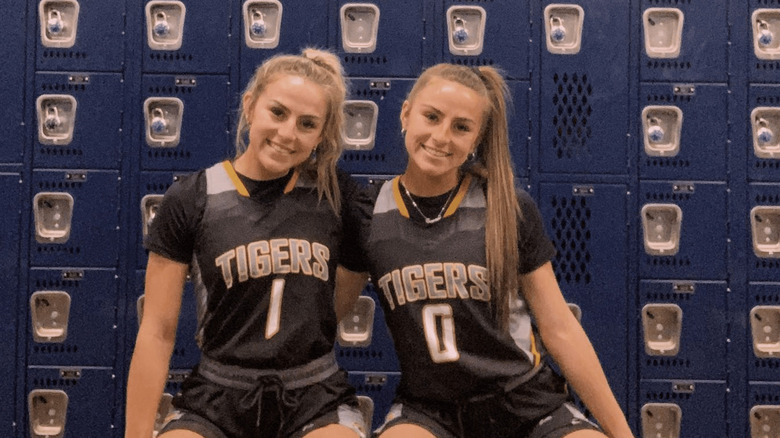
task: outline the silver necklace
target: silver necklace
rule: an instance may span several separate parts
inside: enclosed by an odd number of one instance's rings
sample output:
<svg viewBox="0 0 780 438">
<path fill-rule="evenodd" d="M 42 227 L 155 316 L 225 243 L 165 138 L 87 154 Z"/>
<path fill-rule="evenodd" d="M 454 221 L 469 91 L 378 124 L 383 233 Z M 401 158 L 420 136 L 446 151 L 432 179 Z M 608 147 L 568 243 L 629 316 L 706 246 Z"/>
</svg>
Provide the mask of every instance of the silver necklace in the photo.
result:
<svg viewBox="0 0 780 438">
<path fill-rule="evenodd" d="M 401 184 L 407 197 L 408 197 L 412 205 L 416 210 L 420 214 L 424 220 L 426 224 L 433 224 L 439 222 L 443 217 L 445 211 L 459 185 L 459 184 L 454 187 L 451 191 L 447 199 L 436 217 L 432 218 L 427 217 L 422 211 L 417 204 L 405 185 Z"/>
</svg>

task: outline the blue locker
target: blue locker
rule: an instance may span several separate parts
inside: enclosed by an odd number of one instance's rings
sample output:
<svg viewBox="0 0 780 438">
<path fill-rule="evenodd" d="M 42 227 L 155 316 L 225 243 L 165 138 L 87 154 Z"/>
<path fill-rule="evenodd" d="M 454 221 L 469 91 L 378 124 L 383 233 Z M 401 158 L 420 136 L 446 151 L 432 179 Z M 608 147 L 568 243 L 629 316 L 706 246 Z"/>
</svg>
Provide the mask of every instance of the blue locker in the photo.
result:
<svg viewBox="0 0 780 438">
<path fill-rule="evenodd" d="M 4 105 L 0 106 L 0 118 L 5 122 L 0 125 L 0 163 L 21 163 L 25 143 L 24 112 L 24 99 L 25 67 L 24 62 L 7 62 L 0 64 L 0 73 L 5 79 L 0 85 L 0 96 L 3 96 Z M 26 35 L 24 23 L 25 17 L 24 3 L 19 7 L 7 7 L 0 16 L 0 37 L 4 43 L 0 47 L 0 59 L 13 60 L 23 60 L 25 56 L 25 41 Z"/>
<path fill-rule="evenodd" d="M 116 359 L 117 337 L 118 277 L 114 269 L 86 269 L 68 268 L 66 269 L 30 269 L 27 299 L 22 304 L 26 310 L 22 314 L 27 315 L 27 329 L 26 336 L 28 365 L 60 366 L 80 366 L 113 367 Z M 69 315 L 67 319 L 67 337 L 63 340 L 51 341 L 44 338 L 38 342 L 33 335 L 37 330 L 37 324 L 33 323 L 34 315 L 42 316 L 50 306 L 47 295 L 53 291 L 68 293 L 70 298 Z M 41 327 L 45 328 L 51 320 L 39 320 Z M 31 311 L 32 306 L 42 309 L 40 313 Z M 33 294 L 39 295 L 40 299 L 33 299 Z"/>
<path fill-rule="evenodd" d="M 373 431 L 382 425 L 395 397 L 396 389 L 400 381 L 400 373 L 372 372 L 365 372 L 349 371 L 348 378 L 350 384 L 354 386 L 358 396 L 367 396 L 371 398 L 373 402 L 373 414 L 371 428 Z"/>
<path fill-rule="evenodd" d="M 230 68 L 231 40 L 230 23 L 231 19 L 230 2 L 204 2 L 192 0 L 154 1 L 144 1 L 143 22 L 137 24 L 143 30 L 141 43 L 143 50 L 143 73 L 172 73 L 227 74 Z"/>
<path fill-rule="evenodd" d="M 100 73 L 36 73 L 35 101 L 31 102 L 38 116 L 34 123 L 33 145 L 34 149 L 33 163 L 36 168 L 63 168 L 118 169 L 123 151 L 123 107 L 118 99 L 125 91 L 122 74 Z M 46 129 L 41 124 L 56 123 L 63 125 L 72 124 L 72 138 L 68 140 L 61 140 L 62 135 L 48 134 Z M 59 110 L 63 106 L 60 99 L 71 99 L 75 102 L 75 120 L 72 111 L 67 115 Z"/>
<path fill-rule="evenodd" d="M 640 278 L 648 279 L 721 280 L 727 279 L 727 224 L 726 206 L 727 186 L 723 183 L 641 181 L 640 186 L 640 208 L 651 204 L 676 205 L 682 211 L 682 218 L 679 234 L 679 249 L 675 255 L 650 255 L 644 247 L 642 214 L 637 211 L 636 218 L 640 267 Z"/>
<path fill-rule="evenodd" d="M 692 437 L 702 437 L 727 436 L 726 405 L 727 388 L 725 382 L 715 381 L 685 381 L 663 380 L 642 380 L 639 384 L 639 403 L 640 411 L 646 404 L 670 404 L 679 406 L 681 415 L 679 425 L 679 435 L 664 435 L 667 436 Z M 651 429 L 651 433 L 642 435 L 641 418 L 637 436 L 655 436 L 656 430 Z"/>
<path fill-rule="evenodd" d="M 747 307 L 744 312 L 744 317 L 747 322 L 747 327 L 745 327 L 745 334 L 748 346 L 747 375 L 749 380 L 754 381 L 765 381 L 780 382 L 780 357 L 770 357 L 758 356 L 754 351 L 754 344 L 752 335 L 751 318 L 750 314 L 752 309 L 757 306 L 780 306 L 780 283 L 750 283 L 748 286 L 747 297 Z"/>
<path fill-rule="evenodd" d="M 197 328 L 197 315 L 195 295 L 193 291 L 193 283 L 188 281 L 185 285 L 182 300 L 175 344 L 170 363 L 170 368 L 188 369 L 193 367 L 200 361 L 200 351 L 195 339 Z M 145 271 L 138 270 L 135 274 L 135 293 L 127 295 L 127 311 L 125 316 L 126 332 L 125 344 L 127 353 L 126 361 L 129 365 L 138 331 L 138 298 L 144 294 L 145 287 Z"/>
<path fill-rule="evenodd" d="M 400 111 L 403 103 L 414 81 L 407 79 L 352 79 L 352 96 L 347 100 L 368 100 L 376 103 L 378 113 L 374 146 L 367 150 L 344 150 L 338 166 L 349 173 L 378 174 L 401 174 L 406 167 L 407 157 L 403 137 L 400 132 Z"/>
<path fill-rule="evenodd" d="M 772 243 L 776 238 L 779 225 L 772 223 L 771 215 L 767 227 L 756 222 L 755 231 L 752 223 L 757 220 L 751 212 L 754 208 L 770 208 L 780 215 L 780 184 L 754 183 L 749 186 L 749 198 L 748 210 L 745 214 L 745 221 L 749 240 L 747 257 L 748 269 L 748 279 L 752 281 L 780 281 L 780 260 L 776 252 L 772 257 L 763 252 L 757 253 L 754 240 L 758 239 L 759 243 L 764 244 L 768 238 Z M 764 216 L 759 213 L 758 217 Z"/>
<path fill-rule="evenodd" d="M 744 141 L 735 143 L 738 145 L 744 145 L 748 150 L 748 176 L 751 181 L 768 181 L 780 182 L 780 156 L 775 155 L 774 158 L 762 157 L 756 154 L 756 149 L 754 137 L 754 129 L 757 133 L 761 128 L 757 126 L 751 115 L 756 108 L 775 108 L 780 112 L 780 85 L 752 85 L 749 87 L 748 106 L 745 116 L 749 121 L 747 124 L 749 130 L 745 134 Z M 774 139 L 773 143 L 777 142 L 777 138 L 780 137 L 780 128 L 775 128 L 773 133 Z M 778 67 L 777 72 L 773 73 L 776 76 L 780 76 L 780 61 L 778 61 Z"/>
<path fill-rule="evenodd" d="M 531 31 L 530 8 L 528 2 L 478 2 L 459 0 L 444 0 L 442 9 L 434 11 L 437 15 L 433 21 L 433 39 L 437 52 L 431 63 L 444 62 L 470 66 L 480 66 L 487 65 L 501 68 L 510 79 L 530 79 L 530 67 L 529 67 Z M 456 42 L 462 38 L 475 41 L 474 46 L 479 45 L 476 41 L 478 37 L 468 21 L 479 20 L 480 16 L 484 33 L 481 50 L 470 50 L 466 53 L 459 50 L 460 46 L 456 43 L 451 51 L 451 41 Z M 463 12 L 472 17 L 464 23 L 457 21 L 465 19 L 458 16 Z M 481 8 L 484 12 L 474 12 L 475 8 Z"/>
<path fill-rule="evenodd" d="M 642 84 L 640 98 L 640 114 L 637 118 L 639 149 L 640 178 L 649 179 L 725 180 L 728 131 L 728 91 L 725 85 L 693 84 L 694 92 L 682 94 L 676 90 L 681 87 L 670 84 Z M 649 152 L 645 145 L 646 120 L 641 120 L 641 112 L 647 110 L 647 117 L 652 118 L 652 108 L 672 106 L 678 108 L 682 117 L 679 150 L 674 156 L 667 152 L 662 155 L 650 145 Z"/>
<path fill-rule="evenodd" d="M 9 342 L 0 342 L 0 372 L 9 377 L 0 380 L 0 394 L 7 394 L 7 403 L 0 404 L 0 436 L 13 436 L 16 419 L 15 414 L 16 403 L 12 402 L 10 396 L 15 390 L 15 379 L 9 376 L 15 376 L 20 362 L 16 353 L 17 325 L 18 313 L 17 308 L 18 298 L 20 294 L 19 282 L 20 262 L 19 252 L 20 248 L 21 204 L 21 175 L 14 173 L 0 173 L 0 212 L 0 243 L 0 273 L 0 283 L 4 285 L 3 299 L 6 303 L 0 312 L 0 336 Z"/>
<path fill-rule="evenodd" d="M 227 76 L 202 76 L 144 75 L 142 82 L 142 101 L 150 102 L 151 114 L 144 103 L 139 104 L 135 119 L 138 125 L 142 170 L 193 170 L 204 168 L 234 155 L 233 138 L 229 133 L 228 111 L 229 113 L 229 80 Z M 161 114 L 167 121 L 172 132 L 178 130 L 177 145 L 161 144 L 149 141 L 148 137 L 153 125 L 157 103 L 163 101 L 169 102 L 178 99 L 181 103 L 180 112 L 175 112 L 179 117 Z M 147 117 L 152 121 L 147 123 Z"/>
<path fill-rule="evenodd" d="M 417 0 L 375 0 L 369 3 L 338 0 L 336 5 L 339 9 L 338 14 L 330 24 L 334 31 L 337 53 L 341 59 L 347 74 L 352 77 L 360 76 L 365 77 L 416 77 L 422 69 L 422 57 L 425 25 L 424 2 Z M 370 31 L 376 27 L 376 39 L 370 37 Z M 354 24 L 360 20 L 367 24 Z M 373 43 L 362 42 L 373 39 Z M 342 26 L 342 22 L 346 23 L 346 27 Z M 372 5 L 375 9 L 365 6 Z"/>
<path fill-rule="evenodd" d="M 33 436 L 30 432 L 31 416 L 30 405 L 35 406 L 32 423 L 48 425 L 49 418 L 65 414 L 65 422 L 63 438 L 77 438 L 88 436 L 113 437 L 116 432 L 114 414 L 117 407 L 117 402 L 121 397 L 117 391 L 115 371 L 109 368 L 83 367 L 31 367 L 27 369 L 26 389 L 24 393 L 24 425 L 25 437 Z M 67 398 L 66 409 L 60 409 L 66 406 L 60 402 Z M 62 422 L 55 420 L 53 424 L 61 426 Z M 51 393 L 63 391 L 65 396 Z"/>
<path fill-rule="evenodd" d="M 58 2 L 54 0 L 44 0 L 29 3 L 34 6 L 36 17 L 36 69 L 52 71 L 82 71 L 119 72 L 123 70 L 126 46 L 125 39 L 125 24 L 126 6 L 125 1 L 80 0 L 72 2 L 79 4 L 77 19 L 73 19 L 64 9 L 69 2 Z M 68 27 L 75 27 L 75 35 L 68 35 L 74 39 L 66 43 L 57 34 L 69 33 Z"/>
<path fill-rule="evenodd" d="M 529 168 L 529 164 L 528 156 L 530 144 L 529 139 L 531 135 L 531 122 L 528 116 L 529 98 L 529 92 L 530 84 L 526 82 L 508 81 L 508 85 L 510 89 L 513 108 L 508 109 L 508 120 L 510 144 L 510 148 L 516 177 L 528 177 Z"/>
<path fill-rule="evenodd" d="M 328 38 L 329 20 L 334 19 L 328 12 L 334 6 L 330 0 L 308 0 L 304 5 L 300 2 L 288 0 L 278 0 L 281 7 L 281 21 L 278 29 L 277 42 L 275 47 L 251 47 L 247 42 L 247 34 L 252 22 L 243 18 L 243 4 L 249 6 L 256 3 L 269 5 L 272 1 L 236 0 L 234 14 L 240 27 L 237 31 L 240 36 L 239 50 L 240 88 L 243 91 L 256 68 L 268 58 L 276 54 L 299 54 L 303 47 L 329 47 Z M 279 10 L 271 6 L 272 10 Z"/>
<path fill-rule="evenodd" d="M 539 121 L 541 125 L 540 148 L 540 171 L 553 173 L 628 174 L 629 119 L 629 38 L 629 2 L 605 2 L 589 0 L 579 2 L 584 12 L 581 47 L 577 54 L 554 54 L 541 47 L 541 96 Z"/>
<path fill-rule="evenodd" d="M 72 218 L 70 222 L 70 231 L 66 241 L 49 243 L 48 239 L 38 243 L 34 212 L 30 211 L 30 262 L 32 266 L 41 267 L 69 266 L 90 267 L 116 267 L 118 260 L 118 247 L 115 243 L 120 241 L 119 218 L 119 176 L 117 171 L 55 170 L 34 170 L 32 176 L 33 196 L 41 195 L 42 206 L 45 207 L 47 194 L 72 197 Z"/>
<path fill-rule="evenodd" d="M 748 0 L 749 11 L 746 11 L 746 16 L 740 18 L 749 22 L 748 29 L 749 35 L 743 40 L 748 44 L 741 51 L 747 52 L 748 56 L 747 60 L 749 69 L 749 75 L 748 80 L 752 83 L 772 83 L 776 84 L 780 82 L 780 60 L 759 58 L 755 50 L 756 44 L 755 40 L 758 36 L 754 29 L 753 14 L 759 9 L 768 9 L 773 12 L 777 10 L 779 5 L 775 2 L 770 0 Z M 775 44 L 778 37 L 777 32 L 773 32 L 772 39 Z"/>
<path fill-rule="evenodd" d="M 727 19 L 728 0 L 706 1 L 693 0 L 685 2 L 658 0 L 642 0 L 643 19 L 639 19 L 641 24 L 638 30 L 642 42 L 640 60 L 640 77 L 642 81 L 689 81 L 720 82 L 724 83 L 728 81 L 728 53 L 729 23 Z M 660 25 L 646 12 L 652 8 L 672 8 L 678 10 L 681 14 L 683 24 L 679 40 L 679 52 L 677 56 L 670 54 L 649 56 L 646 47 L 645 28 L 650 31 Z M 669 32 L 669 28 L 662 31 Z"/>
<path fill-rule="evenodd" d="M 136 244 L 137 263 L 136 266 L 139 269 L 145 269 L 148 258 L 148 252 L 143 245 L 143 240 L 153 219 L 152 215 L 156 214 L 156 207 L 169 187 L 180 177 L 189 174 L 186 172 L 141 172 L 137 196 L 133 205 L 139 207 L 133 209 L 131 215 L 132 219 L 131 222 L 132 226 L 140 230 Z"/>
<path fill-rule="evenodd" d="M 398 371 L 400 367 L 394 348 L 393 340 L 387 327 L 382 309 L 379 303 L 375 288 L 369 283 L 363 294 L 372 298 L 375 302 L 375 310 L 371 345 L 364 347 L 343 347 L 336 343 L 336 357 L 341 367 L 349 371 Z"/>
<path fill-rule="evenodd" d="M 538 203 L 547 232 L 558 251 L 552 262 L 560 286 L 566 300 L 579 306 L 582 312 L 581 321 L 600 359 L 605 372 L 618 400 L 625 410 L 628 394 L 619 389 L 628 390 L 627 378 L 628 342 L 627 332 L 628 316 L 627 271 L 628 267 L 627 240 L 615 236 L 615 230 L 626 229 L 627 199 L 627 186 L 617 184 L 571 184 L 540 182 Z"/>
<path fill-rule="evenodd" d="M 640 281 L 640 306 L 635 315 L 640 324 L 638 341 L 640 368 L 640 379 L 681 379 L 726 380 L 727 340 L 727 321 L 726 284 L 722 282 L 690 282 L 650 281 Z M 642 309 L 651 309 L 655 306 L 663 306 L 673 304 L 681 309 L 681 323 L 679 333 L 679 350 L 675 355 L 659 354 L 648 354 L 645 341 L 649 337 L 653 341 L 653 332 L 647 332 L 642 329 Z"/>
</svg>

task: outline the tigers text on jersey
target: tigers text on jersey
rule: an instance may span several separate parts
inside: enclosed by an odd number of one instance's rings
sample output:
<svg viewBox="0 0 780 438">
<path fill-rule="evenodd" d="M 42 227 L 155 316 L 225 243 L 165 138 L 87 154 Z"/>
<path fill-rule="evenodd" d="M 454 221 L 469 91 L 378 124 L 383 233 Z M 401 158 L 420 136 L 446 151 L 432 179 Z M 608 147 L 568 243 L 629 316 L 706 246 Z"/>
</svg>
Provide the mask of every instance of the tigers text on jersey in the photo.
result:
<svg viewBox="0 0 780 438">
<path fill-rule="evenodd" d="M 199 314 L 199 339 L 203 354 L 223 364 L 262 369 L 285 369 L 301 365 L 332 351 L 337 323 L 333 303 L 333 285 L 342 234 L 342 222 L 325 199 L 320 200 L 314 183 L 295 171 L 277 195 L 260 200 L 252 196 L 227 160 L 188 178 L 205 178 L 205 187 L 190 182 L 191 189 L 170 195 L 188 198 L 206 197 L 201 219 L 177 240 L 194 239 L 194 280 Z M 148 249 L 166 254 L 167 234 L 149 242 Z M 164 217 L 162 210 L 155 223 Z"/>
<path fill-rule="evenodd" d="M 497 326 L 487 279 L 485 244 L 485 224 L 486 204 L 482 181 L 466 176 L 442 220 L 432 224 L 412 220 L 402 198 L 397 177 L 384 183 L 377 194 L 370 220 L 364 223 L 363 232 L 371 277 L 378 289 L 386 320 L 391 330 L 401 365 L 401 381 L 398 391 L 402 396 L 445 401 L 463 400 L 473 396 L 497 391 L 510 380 L 536 371 L 543 365 L 542 356 L 525 302 L 518 296 L 513 297 L 510 306 L 510 333 L 502 332 Z M 530 228 L 541 235 L 522 237 L 534 240 L 532 247 L 541 248 L 531 254 L 522 252 L 526 245 L 521 245 L 521 265 L 535 268 L 549 260 L 555 250 L 544 234 L 538 214 L 528 194 L 518 192 L 525 215 L 533 222 Z"/>
</svg>

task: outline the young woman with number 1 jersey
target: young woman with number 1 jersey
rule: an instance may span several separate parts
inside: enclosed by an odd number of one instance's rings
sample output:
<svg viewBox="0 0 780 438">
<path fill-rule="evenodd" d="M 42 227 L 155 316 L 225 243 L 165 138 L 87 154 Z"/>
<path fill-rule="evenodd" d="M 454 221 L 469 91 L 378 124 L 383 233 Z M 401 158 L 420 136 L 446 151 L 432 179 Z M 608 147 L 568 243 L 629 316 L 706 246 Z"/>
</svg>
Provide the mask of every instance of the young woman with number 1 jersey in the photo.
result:
<svg viewBox="0 0 780 438">
<path fill-rule="evenodd" d="M 198 308 L 198 342 L 203 356 L 173 401 L 174 409 L 162 426 L 159 438 L 251 438 L 304 437 L 308 438 L 365 437 L 365 428 L 354 391 L 336 363 L 333 351 L 338 320 L 334 305 L 334 288 L 338 264 L 349 264 L 348 255 L 355 254 L 352 233 L 347 233 L 355 182 L 336 171 L 345 87 L 341 65 L 335 55 L 307 48 L 300 56 L 279 55 L 261 64 L 243 95 L 237 137 L 237 157 L 180 179 L 166 193 L 144 246 L 150 251 L 146 274 L 145 307 L 129 372 L 126 438 L 151 438 L 157 408 L 167 376 L 185 279 L 192 272 Z"/>
</svg>

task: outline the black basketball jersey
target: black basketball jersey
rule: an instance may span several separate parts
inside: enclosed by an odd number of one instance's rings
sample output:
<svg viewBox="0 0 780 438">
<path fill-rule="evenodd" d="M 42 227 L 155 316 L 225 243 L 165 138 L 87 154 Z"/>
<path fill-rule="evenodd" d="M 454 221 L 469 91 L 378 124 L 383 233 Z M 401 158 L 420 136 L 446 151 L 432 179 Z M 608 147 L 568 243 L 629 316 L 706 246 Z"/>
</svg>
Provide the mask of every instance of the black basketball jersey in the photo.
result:
<svg viewBox="0 0 780 438">
<path fill-rule="evenodd" d="M 222 363 L 250 368 L 281 369 L 299 366 L 332 351 L 336 329 L 333 288 L 342 228 L 341 221 L 325 199 L 319 199 L 315 184 L 296 171 L 289 180 L 282 195 L 265 201 L 252 198 L 228 160 L 200 172 L 190 178 L 205 178 L 205 193 L 189 192 L 178 196 L 205 196 L 205 207 L 195 229 L 191 231 L 196 269 L 193 276 L 199 307 L 199 340 L 203 354 Z M 164 243 L 146 245 L 153 251 L 160 247 L 165 256 Z"/>
<path fill-rule="evenodd" d="M 485 242 L 486 203 L 482 181 L 466 176 L 442 220 L 432 224 L 411 220 L 399 188 L 399 177 L 384 183 L 378 193 L 370 222 L 363 230 L 370 273 L 380 299 L 401 365 L 401 382 L 397 392 L 402 396 L 450 402 L 496 391 L 509 381 L 543 368 L 542 353 L 525 301 L 514 295 L 510 304 L 510 333 L 502 332 L 496 322 L 486 267 Z M 521 244 L 521 272 L 533 270 L 548 260 L 555 251 L 544 233 L 536 207 L 525 192 L 518 192 L 524 212 L 523 222 L 537 236 L 521 236 L 524 240 L 532 239 L 531 245 Z M 536 248 L 532 254 L 523 250 L 526 246 Z"/>
</svg>

